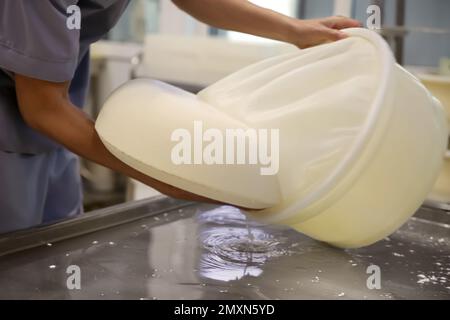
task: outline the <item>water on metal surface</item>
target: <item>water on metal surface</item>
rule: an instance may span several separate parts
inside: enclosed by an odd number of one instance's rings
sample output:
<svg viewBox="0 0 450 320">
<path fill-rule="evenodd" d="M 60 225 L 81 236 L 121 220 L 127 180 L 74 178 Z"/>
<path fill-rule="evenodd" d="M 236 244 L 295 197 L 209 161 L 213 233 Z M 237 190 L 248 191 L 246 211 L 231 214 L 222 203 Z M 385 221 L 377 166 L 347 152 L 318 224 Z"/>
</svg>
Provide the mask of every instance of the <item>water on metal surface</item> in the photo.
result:
<svg viewBox="0 0 450 320">
<path fill-rule="evenodd" d="M 354 250 L 341 250 L 313 240 L 294 231 L 280 226 L 266 226 L 247 220 L 239 210 L 228 206 L 197 205 L 170 211 L 144 219 L 90 234 L 5 256 L 0 259 L 0 298 L 107 299 L 321 299 L 390 299 L 421 298 L 450 299 L 450 225 L 418 218 L 411 219 L 400 231 L 370 247 Z M 65 270 L 71 265 L 78 265 L 81 270 L 81 290 L 69 290 L 66 285 L 68 275 Z M 372 264 L 380 267 L 380 289 L 368 288 L 368 278 L 373 274 L 367 271 Z"/>
</svg>

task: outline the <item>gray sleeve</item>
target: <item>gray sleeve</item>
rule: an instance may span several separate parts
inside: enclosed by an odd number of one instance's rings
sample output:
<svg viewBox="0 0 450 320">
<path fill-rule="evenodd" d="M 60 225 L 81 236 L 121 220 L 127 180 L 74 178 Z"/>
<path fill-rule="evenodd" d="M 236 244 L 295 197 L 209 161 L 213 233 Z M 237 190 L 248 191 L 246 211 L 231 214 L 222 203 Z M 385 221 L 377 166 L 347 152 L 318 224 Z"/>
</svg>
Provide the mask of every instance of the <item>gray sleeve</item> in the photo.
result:
<svg viewBox="0 0 450 320">
<path fill-rule="evenodd" d="M 71 5 L 76 4 L 79 0 L 0 0 L 0 68 L 11 72 L 28 76 L 34 78 L 55 82 L 62 82 L 71 80 L 75 72 L 78 60 L 80 31 L 76 29 L 70 30 L 67 26 L 68 15 L 65 10 Z"/>
</svg>

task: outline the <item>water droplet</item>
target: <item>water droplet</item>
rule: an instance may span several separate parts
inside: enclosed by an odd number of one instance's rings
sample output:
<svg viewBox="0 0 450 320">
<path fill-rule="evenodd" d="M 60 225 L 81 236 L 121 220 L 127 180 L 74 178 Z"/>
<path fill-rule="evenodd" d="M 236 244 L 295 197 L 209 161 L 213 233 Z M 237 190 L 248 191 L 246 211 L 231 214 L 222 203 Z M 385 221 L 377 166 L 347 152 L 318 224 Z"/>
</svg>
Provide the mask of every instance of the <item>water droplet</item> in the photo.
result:
<svg viewBox="0 0 450 320">
<path fill-rule="evenodd" d="M 47 243 L 46 245 L 49 247 L 53 246 L 52 245 L 52 243 Z"/>
<path fill-rule="evenodd" d="M 397 257 L 405 257 L 404 254 L 396 253 L 398 252 L 393 252 L 392 254 Z"/>
<path fill-rule="evenodd" d="M 422 274 L 418 274 L 417 277 L 421 278 L 416 282 L 419 284 L 427 283 L 430 282 L 430 278 L 429 278 Z"/>
<path fill-rule="evenodd" d="M 56 265 L 49 265 L 49 269 L 55 269 L 56 267 Z"/>
<path fill-rule="evenodd" d="M 342 297 L 346 295 L 344 294 L 346 293 L 342 292 L 338 294 L 338 297 Z"/>
<path fill-rule="evenodd" d="M 98 244 L 98 240 L 97 242 L 96 240 L 91 243 L 95 245 Z"/>
</svg>

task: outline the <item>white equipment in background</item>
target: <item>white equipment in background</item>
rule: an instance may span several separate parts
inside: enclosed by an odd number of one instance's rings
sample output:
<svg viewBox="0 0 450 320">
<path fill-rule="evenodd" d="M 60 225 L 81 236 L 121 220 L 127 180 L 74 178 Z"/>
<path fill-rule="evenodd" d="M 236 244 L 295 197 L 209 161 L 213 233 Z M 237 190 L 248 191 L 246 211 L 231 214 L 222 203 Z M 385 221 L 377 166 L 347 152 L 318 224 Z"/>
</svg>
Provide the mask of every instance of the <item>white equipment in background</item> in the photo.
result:
<svg viewBox="0 0 450 320">
<path fill-rule="evenodd" d="M 436 98 L 438 98 L 446 109 L 449 122 L 450 124 L 450 75 L 442 75 L 437 72 L 417 69 L 413 71 L 421 81 L 431 92 Z M 444 163 L 441 173 L 438 178 L 433 189 L 428 198 L 431 205 L 443 208 L 449 211 L 450 207 L 450 132 L 449 134 L 449 144 Z"/>
<path fill-rule="evenodd" d="M 100 111 L 101 106 L 109 95 L 117 88 L 132 78 L 133 62 L 138 55 L 142 50 L 142 46 L 137 44 L 107 41 L 99 41 L 91 46 L 91 74 L 90 89 L 87 103 L 85 110 L 89 115 L 95 119 Z M 119 183 L 118 175 L 109 169 L 89 161 L 83 160 L 81 167 L 81 174 L 87 181 L 87 187 L 91 196 L 97 199 L 107 198 L 116 191 Z"/>
<path fill-rule="evenodd" d="M 137 74 L 167 82 L 201 88 L 205 87 L 238 70 L 248 65 L 276 55 L 299 50 L 291 45 L 280 43 L 251 43 L 234 41 L 224 38 L 202 37 L 198 36 L 158 35 L 148 35 L 145 40 L 142 65 Z"/>
</svg>

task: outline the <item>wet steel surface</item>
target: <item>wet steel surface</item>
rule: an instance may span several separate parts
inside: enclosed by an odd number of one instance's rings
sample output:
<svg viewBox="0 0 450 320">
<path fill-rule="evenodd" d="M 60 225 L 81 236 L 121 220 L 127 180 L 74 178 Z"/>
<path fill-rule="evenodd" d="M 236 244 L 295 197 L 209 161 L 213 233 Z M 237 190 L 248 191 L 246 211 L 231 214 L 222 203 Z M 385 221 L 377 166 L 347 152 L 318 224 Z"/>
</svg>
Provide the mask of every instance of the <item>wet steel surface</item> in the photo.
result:
<svg viewBox="0 0 450 320">
<path fill-rule="evenodd" d="M 102 211 L 100 222 L 92 219 L 74 225 L 50 226 L 43 230 L 11 235 L 0 241 L 0 253 L 10 252 L 16 241 L 17 246 L 30 247 L 32 242 L 43 241 L 47 238 L 62 239 L 61 232 L 69 232 L 78 236 L 0 257 L 0 299 L 450 299 L 450 214 L 445 211 L 423 208 L 396 233 L 372 246 L 355 250 L 341 250 L 316 241 L 289 229 L 277 226 L 265 226 L 253 221 L 247 221 L 240 211 L 230 206 L 194 205 L 160 200 L 152 203 L 141 202 L 137 205 L 125 206 L 109 214 Z M 68 290 L 66 268 L 74 264 L 81 268 L 81 290 Z M 381 289 L 369 289 L 367 268 L 372 265 L 379 266 L 381 275 Z M 115 215 L 128 215 L 135 217 L 122 225 Z M 102 223 L 110 228 L 100 231 Z M 84 228 L 91 233 L 75 232 Z M 97 228 L 86 228 L 97 223 Z M 440 219 L 427 219 L 436 216 Z M 143 218 L 139 219 L 138 210 Z"/>
</svg>

